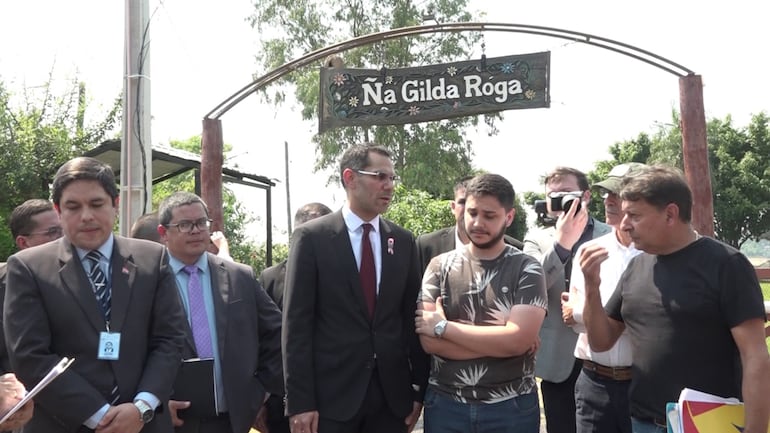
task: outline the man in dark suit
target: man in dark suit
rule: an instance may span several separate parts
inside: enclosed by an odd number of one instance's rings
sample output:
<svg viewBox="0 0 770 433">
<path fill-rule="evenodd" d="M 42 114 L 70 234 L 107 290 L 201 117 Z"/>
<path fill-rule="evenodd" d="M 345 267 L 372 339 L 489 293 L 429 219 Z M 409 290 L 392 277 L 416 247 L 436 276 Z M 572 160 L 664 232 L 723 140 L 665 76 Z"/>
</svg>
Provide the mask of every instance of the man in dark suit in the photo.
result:
<svg viewBox="0 0 770 433">
<path fill-rule="evenodd" d="M 290 417 L 292 433 L 353 433 L 406 432 L 412 428 L 419 415 L 427 381 L 428 358 L 420 346 L 414 328 L 414 317 L 421 278 L 413 236 L 401 227 L 380 217 L 390 203 L 396 178 L 389 152 L 383 147 L 368 143 L 350 147 L 341 158 L 340 177 L 347 196 L 347 204 L 341 210 L 306 223 L 293 232 L 287 268 L 284 298 L 283 347 L 287 397 L 287 413 Z"/>
<path fill-rule="evenodd" d="M 257 413 L 269 393 L 282 394 L 282 383 L 280 343 L 280 312 L 256 280 L 253 271 L 250 267 L 208 253 L 210 220 L 207 207 L 199 196 L 187 192 L 176 192 L 165 198 L 159 206 L 159 232 L 169 252 L 169 264 L 175 276 L 188 319 L 183 358 L 214 358 L 214 377 L 218 415 L 204 419 L 185 416 L 183 409 L 190 407 L 190 402 L 170 401 L 168 405 L 178 432 L 192 432 L 247 433 L 256 419 Z"/>
<path fill-rule="evenodd" d="M 279 308 L 282 309 L 286 267 L 287 259 L 281 262 L 263 270 L 258 279 L 260 283 Z M 271 394 L 265 404 L 265 419 L 267 430 L 271 433 L 290 433 L 288 419 L 285 415 L 285 407 L 283 403 L 283 394 Z M 308 221 L 333 212 L 328 207 L 321 203 L 314 202 L 304 205 L 295 212 L 294 225 L 295 229 Z"/>
<path fill-rule="evenodd" d="M 60 238 L 62 234 L 59 218 L 50 201 L 41 199 L 30 199 L 13 209 L 9 221 L 9 228 L 19 251 Z M 0 334 L 0 372 L 4 373 L 0 379 L 0 384 L 3 389 L 0 393 L 5 395 L 4 390 L 13 387 L 19 387 L 24 388 L 11 371 L 10 361 L 8 355 L 4 336 Z M 33 412 L 33 403 L 29 401 L 27 405 L 0 426 L 0 431 L 13 430 L 19 428 L 31 419 Z M 4 302 L 7 270 L 6 263 L 0 263 L 0 306 Z M 16 399 L 2 399 L 3 403 L 16 403 L 23 395 L 18 394 Z M 4 413 L 11 408 L 0 406 L 0 413 Z M 2 317 L 0 313 L 0 324 L 2 324 Z"/>
<path fill-rule="evenodd" d="M 416 241 L 417 245 L 421 271 L 424 271 L 432 258 L 441 254 L 467 245 L 470 241 L 464 227 L 463 217 L 465 208 L 466 194 L 467 185 L 474 176 L 467 176 L 458 180 L 454 187 L 454 199 L 450 203 L 450 208 L 455 218 L 456 223 L 454 226 L 440 229 L 433 232 L 418 236 Z M 504 242 L 515 247 L 520 250 L 524 247 L 522 242 L 508 235 L 504 235 Z"/>
<path fill-rule="evenodd" d="M 55 174 L 52 191 L 54 206 L 60 217 L 64 235 L 61 239 L 21 251 L 9 258 L 6 300 L 4 304 L 5 332 L 12 366 L 23 383 L 35 384 L 63 357 L 75 358 L 75 362 L 36 397 L 35 415 L 22 431 L 37 433 L 98 431 L 102 433 L 172 432 L 171 418 L 160 406 L 168 398 L 180 359 L 184 333 L 184 317 L 164 248 L 158 244 L 115 236 L 112 232 L 117 212 L 118 192 L 113 171 L 97 159 L 80 157 L 66 162 Z"/>
</svg>

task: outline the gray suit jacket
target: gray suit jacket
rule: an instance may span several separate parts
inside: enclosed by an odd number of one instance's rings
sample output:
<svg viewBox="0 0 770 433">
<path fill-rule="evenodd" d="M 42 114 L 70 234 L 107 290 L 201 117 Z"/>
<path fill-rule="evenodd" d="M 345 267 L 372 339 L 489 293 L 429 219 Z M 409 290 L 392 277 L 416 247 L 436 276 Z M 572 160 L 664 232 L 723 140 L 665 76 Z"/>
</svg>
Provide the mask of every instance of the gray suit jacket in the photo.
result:
<svg viewBox="0 0 770 433">
<path fill-rule="evenodd" d="M 524 241 L 524 252 L 536 258 L 542 264 L 545 274 L 548 298 L 548 305 L 547 314 L 540 331 L 541 344 L 536 357 L 535 370 L 536 376 L 550 382 L 561 383 L 569 377 L 575 362 L 574 351 L 578 335 L 569 327 L 563 323 L 561 311 L 561 293 L 567 290 L 565 282 L 565 266 L 554 249 L 554 240 L 555 228 L 551 227 L 545 229 L 531 230 Z M 611 231 L 611 227 L 594 219 L 593 239 Z"/>
<path fill-rule="evenodd" d="M 81 424 L 106 404 L 114 383 L 118 385 L 121 403 L 132 401 L 138 391 L 146 391 L 155 395 L 162 403 L 153 420 L 142 429 L 143 433 L 173 431 L 169 414 L 163 407 L 170 394 L 174 378 L 180 362 L 184 333 L 184 315 L 173 276 L 168 267 L 165 249 L 157 243 L 116 236 L 111 260 L 112 310 L 110 330 L 121 334 L 119 361 L 97 360 L 100 332 L 105 331 L 105 321 L 87 276 L 74 248 L 66 238 L 21 251 L 9 258 L 6 296 L 4 305 L 5 333 L 12 367 L 21 381 L 29 386 L 38 383 L 49 369 L 64 356 L 76 358 L 71 367 L 55 380 L 35 398 L 36 406 L 32 420 L 23 428 L 23 432 L 70 433 L 82 428 Z"/>
<path fill-rule="evenodd" d="M 266 392 L 279 395 L 283 393 L 283 383 L 280 342 L 281 313 L 257 281 L 251 267 L 220 258 L 207 252 L 212 286 L 219 352 L 222 363 L 222 370 L 225 398 L 232 427 L 234 433 L 247 433 L 256 418 L 257 413 L 263 402 Z M 188 324 L 185 328 L 186 337 L 183 352 L 184 359 L 197 356 L 192 332 Z M 199 420 L 185 418 L 185 425 L 177 430 L 196 431 Z"/>
</svg>

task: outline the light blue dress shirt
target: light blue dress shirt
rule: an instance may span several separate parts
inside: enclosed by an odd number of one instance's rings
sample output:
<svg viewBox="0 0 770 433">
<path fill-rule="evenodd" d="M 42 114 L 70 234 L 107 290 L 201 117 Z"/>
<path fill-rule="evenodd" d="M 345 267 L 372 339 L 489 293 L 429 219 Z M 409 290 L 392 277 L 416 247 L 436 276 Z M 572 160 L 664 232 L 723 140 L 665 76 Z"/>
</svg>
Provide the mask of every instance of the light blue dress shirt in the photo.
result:
<svg viewBox="0 0 770 433">
<path fill-rule="evenodd" d="M 114 244 L 114 237 L 111 233 L 106 242 L 97 249 L 101 254 L 99 265 L 107 278 L 110 286 L 110 290 L 112 290 L 111 258 Z M 109 409 L 110 405 L 106 404 L 84 422 L 85 426 L 94 430 L 98 424 Z M 133 401 L 142 400 L 146 402 L 152 407 L 156 409 L 160 402 L 156 396 L 146 391 L 143 391 L 136 394 Z M 90 276 L 91 268 L 91 261 L 84 257 L 91 251 L 75 247 L 77 253 L 86 274 Z M 105 331 L 107 331 L 109 325 L 105 323 Z M 114 362 L 112 361 L 103 361 L 106 362 Z"/>
<path fill-rule="evenodd" d="M 219 350 L 215 313 L 211 280 L 212 274 L 209 266 L 207 254 L 203 253 L 195 264 L 199 269 L 201 286 L 203 291 L 204 303 L 206 311 L 214 356 L 215 382 L 217 405 L 219 413 L 223 413 L 227 411 L 226 400 L 225 401 L 222 373 L 221 360 Z M 187 291 L 187 287 L 189 279 L 189 274 L 184 271 L 185 264 L 169 253 L 169 263 L 175 275 L 180 296 L 187 315 L 188 323 L 190 323 L 189 306 L 189 299 Z"/>
</svg>

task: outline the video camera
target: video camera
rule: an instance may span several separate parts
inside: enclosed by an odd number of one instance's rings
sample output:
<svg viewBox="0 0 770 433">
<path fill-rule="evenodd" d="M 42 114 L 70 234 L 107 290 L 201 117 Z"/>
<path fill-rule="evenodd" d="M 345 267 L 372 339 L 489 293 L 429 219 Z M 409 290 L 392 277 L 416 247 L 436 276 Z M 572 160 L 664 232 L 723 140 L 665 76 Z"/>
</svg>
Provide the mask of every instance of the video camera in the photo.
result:
<svg viewBox="0 0 770 433">
<path fill-rule="evenodd" d="M 553 192 L 548 195 L 547 200 L 535 200 L 533 206 L 539 222 L 543 226 L 547 227 L 555 225 L 557 218 L 550 216 L 548 209 L 548 199 L 550 202 L 551 212 L 565 211 L 571 207 L 573 202 L 577 201 L 577 212 L 582 208 L 582 192 L 578 191 L 574 191 L 572 192 Z"/>
</svg>

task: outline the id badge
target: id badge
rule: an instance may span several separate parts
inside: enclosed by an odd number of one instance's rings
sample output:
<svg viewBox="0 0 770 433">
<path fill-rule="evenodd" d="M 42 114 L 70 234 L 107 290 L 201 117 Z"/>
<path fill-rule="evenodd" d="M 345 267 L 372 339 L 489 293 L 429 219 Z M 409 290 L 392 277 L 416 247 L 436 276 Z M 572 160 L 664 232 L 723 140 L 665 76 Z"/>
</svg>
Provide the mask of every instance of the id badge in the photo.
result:
<svg viewBox="0 0 770 433">
<path fill-rule="evenodd" d="M 120 339 L 120 333 L 100 332 L 100 337 L 97 358 L 101 360 L 106 360 L 115 361 L 119 359 Z"/>
</svg>

